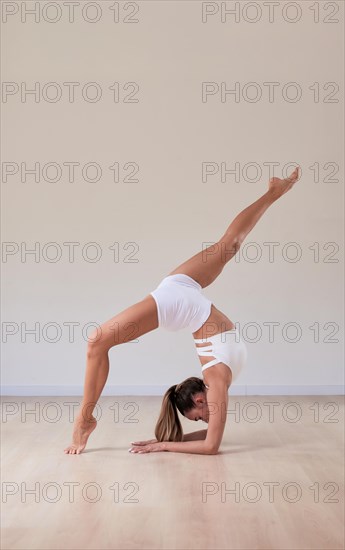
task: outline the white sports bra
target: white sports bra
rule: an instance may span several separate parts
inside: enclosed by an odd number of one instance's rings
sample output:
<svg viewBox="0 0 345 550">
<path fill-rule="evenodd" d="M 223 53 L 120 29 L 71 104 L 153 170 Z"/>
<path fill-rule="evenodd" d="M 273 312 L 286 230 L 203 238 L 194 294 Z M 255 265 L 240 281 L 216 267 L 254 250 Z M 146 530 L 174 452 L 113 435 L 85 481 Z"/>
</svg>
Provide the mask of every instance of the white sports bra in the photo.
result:
<svg viewBox="0 0 345 550">
<path fill-rule="evenodd" d="M 195 347 L 199 356 L 213 357 L 215 358 L 202 366 L 202 371 L 221 362 L 227 365 L 232 372 L 232 381 L 236 379 L 245 365 L 247 358 L 247 348 L 244 342 L 241 338 L 238 328 L 236 328 L 222 332 L 218 334 L 200 339 L 193 338 L 195 343 L 204 343 L 211 342 L 210 346 Z"/>
</svg>

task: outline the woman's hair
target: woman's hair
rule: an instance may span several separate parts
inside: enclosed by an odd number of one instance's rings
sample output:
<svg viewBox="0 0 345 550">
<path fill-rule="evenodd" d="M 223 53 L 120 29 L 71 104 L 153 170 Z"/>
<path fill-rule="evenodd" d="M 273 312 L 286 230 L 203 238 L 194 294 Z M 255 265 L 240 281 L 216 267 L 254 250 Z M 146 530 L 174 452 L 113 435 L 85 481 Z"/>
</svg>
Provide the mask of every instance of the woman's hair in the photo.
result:
<svg viewBox="0 0 345 550">
<path fill-rule="evenodd" d="M 155 429 L 155 436 L 158 441 L 183 441 L 183 432 L 180 420 L 178 416 L 178 409 L 182 415 L 192 409 L 196 406 L 193 397 L 197 393 L 205 391 L 206 387 L 202 379 L 195 377 L 189 377 L 179 384 L 171 386 L 166 392 L 163 397 L 160 414 Z"/>
</svg>

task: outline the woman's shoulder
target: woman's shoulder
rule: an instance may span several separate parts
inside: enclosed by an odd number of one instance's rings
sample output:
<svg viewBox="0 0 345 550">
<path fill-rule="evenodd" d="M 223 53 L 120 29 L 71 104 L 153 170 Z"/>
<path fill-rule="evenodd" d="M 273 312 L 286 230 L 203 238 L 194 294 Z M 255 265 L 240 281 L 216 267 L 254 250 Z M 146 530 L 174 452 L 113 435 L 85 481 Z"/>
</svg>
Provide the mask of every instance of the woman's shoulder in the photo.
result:
<svg viewBox="0 0 345 550">
<path fill-rule="evenodd" d="M 231 370 L 228 366 L 223 363 L 218 363 L 208 368 L 203 371 L 203 379 L 206 386 L 214 386 L 216 385 L 220 387 L 224 386 L 228 389 L 232 382 L 232 374 Z"/>
</svg>

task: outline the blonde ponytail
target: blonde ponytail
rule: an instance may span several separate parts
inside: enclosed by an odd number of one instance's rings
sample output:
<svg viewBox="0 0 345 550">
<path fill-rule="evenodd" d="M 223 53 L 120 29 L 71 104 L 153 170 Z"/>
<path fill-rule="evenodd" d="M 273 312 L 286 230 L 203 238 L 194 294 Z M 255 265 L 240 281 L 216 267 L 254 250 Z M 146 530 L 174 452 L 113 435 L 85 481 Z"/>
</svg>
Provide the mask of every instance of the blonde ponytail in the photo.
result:
<svg viewBox="0 0 345 550">
<path fill-rule="evenodd" d="M 155 429 L 155 436 L 158 441 L 183 441 L 183 432 L 180 420 L 179 419 L 175 401 L 175 392 L 177 385 L 172 385 L 166 392 L 163 397 L 160 414 Z"/>
<path fill-rule="evenodd" d="M 185 412 L 192 410 L 195 405 L 193 396 L 201 392 L 205 392 L 206 387 L 202 379 L 195 377 L 190 377 L 179 384 L 171 386 L 166 392 L 163 397 L 160 414 L 155 429 L 155 436 L 158 441 L 183 441 L 183 432 L 181 423 L 178 415 L 178 411 L 184 416 Z"/>
</svg>

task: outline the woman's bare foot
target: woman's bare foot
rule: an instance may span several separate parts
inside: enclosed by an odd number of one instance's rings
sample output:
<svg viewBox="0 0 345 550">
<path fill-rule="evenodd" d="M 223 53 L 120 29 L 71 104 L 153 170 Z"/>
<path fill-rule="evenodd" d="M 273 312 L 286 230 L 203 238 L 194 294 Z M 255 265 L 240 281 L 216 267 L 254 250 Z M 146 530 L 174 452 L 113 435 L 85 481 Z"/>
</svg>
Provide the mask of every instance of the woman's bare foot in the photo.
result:
<svg viewBox="0 0 345 550">
<path fill-rule="evenodd" d="M 299 176 L 299 167 L 297 167 L 288 178 L 282 179 L 275 177 L 271 178 L 269 184 L 269 190 L 273 192 L 278 198 L 284 194 L 293 187 L 294 183 L 298 180 Z"/>
<path fill-rule="evenodd" d="M 92 432 L 96 427 L 97 423 L 96 419 L 92 415 L 92 419 L 86 422 L 85 419 L 78 417 L 76 418 L 73 432 L 73 443 L 63 450 L 67 454 L 80 454 L 84 449 L 87 443 L 89 437 Z"/>
</svg>

